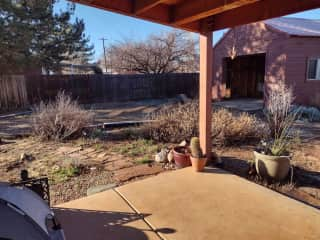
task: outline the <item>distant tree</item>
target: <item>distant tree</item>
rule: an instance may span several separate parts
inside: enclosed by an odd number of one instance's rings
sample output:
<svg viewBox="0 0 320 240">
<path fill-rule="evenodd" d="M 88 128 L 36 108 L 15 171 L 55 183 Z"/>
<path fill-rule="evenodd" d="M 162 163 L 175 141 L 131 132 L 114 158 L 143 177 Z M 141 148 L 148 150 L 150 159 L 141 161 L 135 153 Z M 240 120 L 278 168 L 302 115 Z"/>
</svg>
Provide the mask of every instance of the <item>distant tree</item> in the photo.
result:
<svg viewBox="0 0 320 240">
<path fill-rule="evenodd" d="M 75 4 L 68 4 L 68 8 L 57 13 L 54 12 L 54 5 L 58 0 L 0 0 L 0 71 L 17 71 L 36 66 L 43 67 L 47 70 L 56 70 L 62 61 L 71 61 L 75 59 L 80 58 L 85 61 L 89 60 L 93 54 L 93 46 L 89 46 L 89 39 L 84 33 L 85 26 L 83 20 L 76 19 L 71 23 L 71 18 L 74 13 L 75 8 Z"/>
<path fill-rule="evenodd" d="M 118 73 L 140 73 L 144 74 L 153 73 L 159 74 L 177 72 L 193 72 L 198 71 L 198 44 L 188 33 L 181 31 L 173 31 L 162 34 L 152 35 L 144 41 L 134 41 L 131 39 L 127 39 L 121 42 L 112 45 L 107 49 L 108 55 L 108 64 L 107 68 Z M 100 63 L 104 68 L 104 62 L 101 58 Z"/>
</svg>

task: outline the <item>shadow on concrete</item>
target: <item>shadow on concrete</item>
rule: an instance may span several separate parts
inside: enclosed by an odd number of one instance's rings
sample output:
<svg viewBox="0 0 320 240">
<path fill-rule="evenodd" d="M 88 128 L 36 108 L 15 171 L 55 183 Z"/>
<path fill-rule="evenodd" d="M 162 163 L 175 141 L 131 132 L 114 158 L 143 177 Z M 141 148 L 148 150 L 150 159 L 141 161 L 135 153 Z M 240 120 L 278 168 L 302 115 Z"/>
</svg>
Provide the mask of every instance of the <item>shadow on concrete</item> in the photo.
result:
<svg viewBox="0 0 320 240">
<path fill-rule="evenodd" d="M 206 167 L 202 172 L 202 173 L 206 173 L 221 174 L 231 174 L 231 173 L 226 171 L 222 169 L 211 167 Z"/>
<path fill-rule="evenodd" d="M 222 156 L 222 166 L 221 166 L 223 169 L 240 176 L 246 178 L 250 175 L 250 171 L 252 168 L 252 167 L 249 163 L 249 162 L 243 159 L 238 158 L 231 156 Z"/>
<path fill-rule="evenodd" d="M 320 189 L 320 172 L 312 171 L 304 169 L 298 167 L 294 167 L 294 176 L 296 180 L 296 185 L 299 187 L 310 187 Z"/>
<path fill-rule="evenodd" d="M 144 229 L 133 227 L 135 224 L 126 225 L 131 222 L 140 221 L 151 214 L 141 214 L 125 212 L 99 211 L 79 209 L 59 208 L 54 208 L 54 211 L 60 222 L 65 233 L 66 239 L 89 240 L 114 240 L 118 239 L 125 240 L 149 240 L 149 237 L 144 233 L 147 231 L 151 231 L 158 233 L 172 233 L 176 231 L 174 229 L 166 228 L 157 229 L 154 231 L 152 229 L 148 228 L 145 222 L 137 223 L 138 226 L 142 226 Z"/>
</svg>

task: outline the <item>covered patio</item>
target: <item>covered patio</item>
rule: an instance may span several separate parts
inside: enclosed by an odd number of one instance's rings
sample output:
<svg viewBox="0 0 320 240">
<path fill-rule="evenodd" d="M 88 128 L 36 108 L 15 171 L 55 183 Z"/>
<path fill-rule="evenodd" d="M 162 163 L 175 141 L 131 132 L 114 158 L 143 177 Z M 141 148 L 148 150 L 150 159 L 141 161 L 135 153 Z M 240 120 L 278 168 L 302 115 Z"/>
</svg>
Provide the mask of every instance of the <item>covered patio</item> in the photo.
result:
<svg viewBox="0 0 320 240">
<path fill-rule="evenodd" d="M 320 214 L 319 210 L 292 199 L 261 186 L 219 169 L 211 168 L 200 174 L 192 172 L 190 167 L 185 169 L 164 173 L 154 177 L 132 183 L 110 190 L 56 206 L 55 211 L 64 228 L 67 239 L 74 239 L 111 240 L 115 239 L 130 240 L 155 240 L 159 239 L 174 240 L 200 240 L 215 239 L 219 240 L 232 239 L 244 240 L 251 239 L 280 240 L 306 239 L 315 240 L 320 238 Z"/>
<path fill-rule="evenodd" d="M 141 19 L 200 34 L 200 54 L 199 109 L 200 113 L 199 126 L 199 131 L 201 146 L 208 158 L 211 153 L 211 133 L 212 93 L 217 87 L 215 84 L 213 73 L 213 32 L 219 30 L 249 23 L 277 17 L 302 11 L 313 9 L 320 7 L 320 0 L 285 0 L 281 1 L 277 0 L 174 0 L 68 0 L 74 2 Z"/>
<path fill-rule="evenodd" d="M 56 211 L 66 231 L 67 239 L 128 239 L 132 240 L 157 239 L 197 240 L 218 239 L 320 239 L 320 214 L 318 210 L 221 170 L 209 169 L 202 173 L 194 174 L 189 167 L 130 184 L 121 187 L 57 206 Z M 198 33 L 200 38 L 200 79 L 199 108 L 200 114 L 199 127 L 201 146 L 209 158 L 211 153 L 211 131 L 212 93 L 215 89 L 213 70 L 213 52 L 212 48 L 213 36 L 212 32 L 221 29 L 320 7 L 319 0 L 201 0 L 71 0 L 79 3 L 193 32 Z"/>
</svg>

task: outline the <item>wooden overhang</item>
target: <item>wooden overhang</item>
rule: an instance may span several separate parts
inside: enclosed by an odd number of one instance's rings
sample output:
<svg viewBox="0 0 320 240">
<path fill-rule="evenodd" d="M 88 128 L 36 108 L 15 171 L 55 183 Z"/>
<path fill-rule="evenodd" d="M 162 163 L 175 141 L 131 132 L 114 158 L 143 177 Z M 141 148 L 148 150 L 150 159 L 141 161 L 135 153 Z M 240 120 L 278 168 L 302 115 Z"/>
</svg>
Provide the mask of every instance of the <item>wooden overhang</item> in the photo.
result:
<svg viewBox="0 0 320 240">
<path fill-rule="evenodd" d="M 137 18 L 162 24 L 177 28 L 199 33 L 204 32 L 214 31 L 226 28 L 281 16 L 297 12 L 316 8 L 320 7 L 320 0 L 71 0 L 71 1 L 82 4 Z"/>
</svg>

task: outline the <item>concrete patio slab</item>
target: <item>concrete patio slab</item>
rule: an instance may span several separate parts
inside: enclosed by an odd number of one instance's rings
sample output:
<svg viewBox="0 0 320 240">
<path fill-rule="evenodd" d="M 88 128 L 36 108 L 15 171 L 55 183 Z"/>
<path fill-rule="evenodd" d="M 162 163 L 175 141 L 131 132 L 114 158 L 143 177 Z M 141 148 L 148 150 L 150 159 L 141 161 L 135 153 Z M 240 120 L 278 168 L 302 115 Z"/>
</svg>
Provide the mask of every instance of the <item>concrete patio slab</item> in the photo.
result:
<svg viewBox="0 0 320 240">
<path fill-rule="evenodd" d="M 176 232 L 169 234 L 163 233 L 162 237 L 169 240 L 206 240 L 211 239 L 227 240 L 234 239 L 241 240 L 254 239 L 277 240 L 320 239 L 320 211 L 280 194 L 236 176 L 217 169 L 208 169 L 202 173 L 194 173 L 190 167 L 167 173 L 119 187 L 115 189 L 140 213 L 151 213 L 145 218 L 153 228 L 171 227 Z"/>
<path fill-rule="evenodd" d="M 110 190 L 103 192 L 56 206 L 54 210 L 65 231 L 66 237 L 69 240 L 117 240 L 158 240 L 160 239 L 156 233 L 150 229 L 150 228 L 142 219 L 149 214 L 137 214 L 130 207 L 114 190 Z"/>
</svg>

